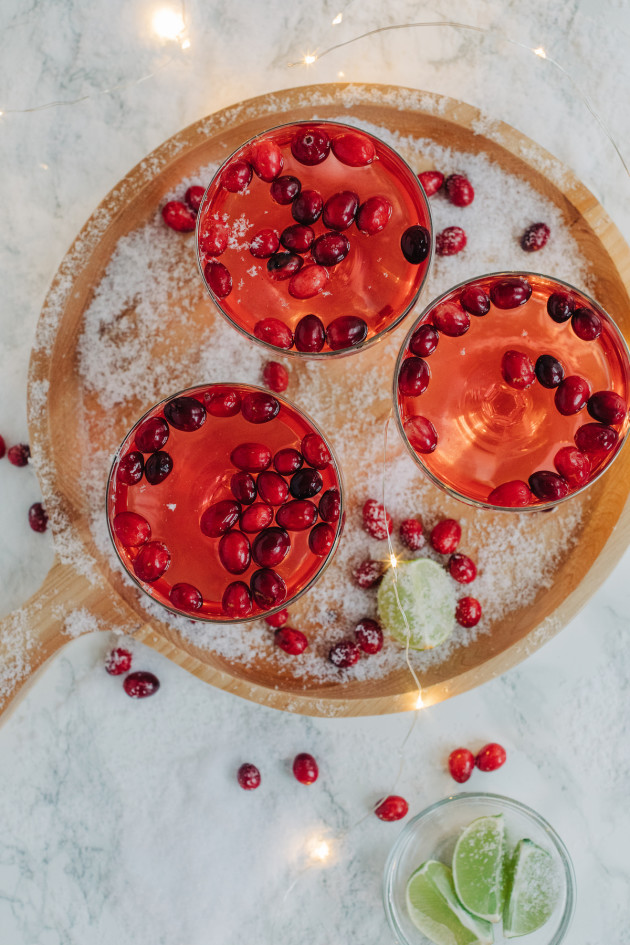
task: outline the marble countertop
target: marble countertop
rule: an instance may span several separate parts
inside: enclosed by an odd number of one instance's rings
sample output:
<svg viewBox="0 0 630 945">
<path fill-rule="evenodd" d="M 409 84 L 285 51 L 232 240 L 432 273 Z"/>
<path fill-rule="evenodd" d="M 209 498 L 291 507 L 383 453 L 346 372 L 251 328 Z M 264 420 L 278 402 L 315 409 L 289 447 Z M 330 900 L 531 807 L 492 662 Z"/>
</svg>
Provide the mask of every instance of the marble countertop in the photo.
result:
<svg viewBox="0 0 630 945">
<path fill-rule="evenodd" d="M 156 673 L 163 684 L 158 698 L 131 702 L 101 665 L 112 640 L 100 633 L 71 642 L 39 678 L 0 733 L 0 935 L 3 945 L 73 945 L 235 942 L 383 943 L 392 941 L 379 898 L 382 867 L 399 828 L 365 815 L 377 798 L 397 787 L 415 813 L 454 790 L 443 763 L 452 747 L 500 741 L 509 751 L 506 766 L 490 776 L 477 772 L 466 787 L 513 796 L 542 813 L 564 838 L 574 862 L 579 892 L 570 945 L 630 944 L 629 784 L 630 551 L 572 624 L 526 662 L 485 686 L 418 714 L 347 720 L 310 719 L 279 713 L 210 688 L 151 651 L 134 643 L 136 664 Z M 621 2 L 516 3 L 391 1 L 384 13 L 378 0 L 269 3 L 187 0 L 184 29 L 175 41 L 157 37 L 151 17 L 165 4 L 143 0 L 43 0 L 27 5 L 7 0 L 0 13 L 0 165 L 2 306 L 0 310 L 0 432 L 9 443 L 26 442 L 26 373 L 36 322 L 50 281 L 68 245 L 98 202 L 135 163 L 169 136 L 207 113 L 258 93 L 318 81 L 380 81 L 425 88 L 468 100 L 525 131 L 568 163 L 595 193 L 630 242 L 630 182 L 614 146 L 630 161 L 629 9 Z M 11 466 L 0 462 L 0 616 L 18 607 L 37 589 L 53 560 L 52 538 L 29 531 L 25 511 L 40 496 L 34 471 Z M 447 18 L 487 32 L 451 27 L 415 28 L 372 36 L 327 54 L 310 66 L 288 66 L 375 27 Z M 290 775 L 290 760 L 301 750 L 317 756 L 322 774 L 316 785 L 303 789 Z M 234 788 L 234 771 L 244 759 L 256 762 L 264 775 L 261 790 L 249 794 Z M 323 838 L 332 852 L 323 864 L 312 857 L 312 850 Z"/>
</svg>

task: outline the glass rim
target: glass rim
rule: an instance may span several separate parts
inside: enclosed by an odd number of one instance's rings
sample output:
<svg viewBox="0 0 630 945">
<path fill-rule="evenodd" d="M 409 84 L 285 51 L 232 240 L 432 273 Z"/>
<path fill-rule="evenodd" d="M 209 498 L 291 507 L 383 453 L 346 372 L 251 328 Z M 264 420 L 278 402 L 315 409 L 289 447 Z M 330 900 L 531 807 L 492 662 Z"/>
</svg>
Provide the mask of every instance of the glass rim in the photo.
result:
<svg viewBox="0 0 630 945">
<path fill-rule="evenodd" d="M 105 515 L 109 536 L 116 555 L 125 573 L 142 592 L 158 605 L 176 616 L 196 622 L 218 625 L 245 623 L 266 618 L 291 605 L 306 593 L 323 574 L 333 559 L 338 548 L 343 530 L 345 509 L 344 504 L 345 485 L 343 479 L 342 469 L 335 451 L 318 424 L 304 411 L 287 398 L 263 388 L 243 382 L 223 382 L 217 381 L 185 388 L 162 399 L 151 406 L 130 428 L 115 451 L 108 476 L 105 493 Z M 306 585 L 299 592 L 283 601 L 277 606 L 257 614 L 232 618 L 213 617 L 181 611 L 160 600 L 150 592 L 129 568 L 118 550 L 114 536 L 109 513 L 110 495 L 113 488 L 114 472 L 118 462 L 123 445 L 144 420 L 156 410 L 175 398 L 193 393 L 213 386 L 247 388 L 253 391 L 269 394 L 280 401 L 282 405 L 297 412 L 324 441 L 330 452 L 337 481 L 340 500 L 339 514 L 334 542 L 326 557 Z"/>
<path fill-rule="evenodd" d="M 369 347 L 397 328 L 416 305 L 425 286 L 433 260 L 435 241 L 435 231 L 429 200 L 420 182 L 417 174 L 402 155 L 378 136 L 359 127 L 328 119 L 311 119 L 282 123 L 274 126 L 249 138 L 224 159 L 206 188 L 197 213 L 195 231 L 195 249 L 197 265 L 201 279 L 207 293 L 223 318 L 246 338 L 270 352 L 302 360 L 321 360 L 346 357 Z M 375 335 L 358 344 L 345 349 L 314 352 L 303 352 L 293 348 L 289 349 L 279 348 L 257 337 L 233 319 L 226 311 L 207 283 L 204 274 L 199 243 L 199 233 L 201 217 L 210 190 L 222 171 L 237 153 L 259 139 L 283 129 L 301 125 L 329 125 L 360 132 L 368 136 L 395 155 L 407 169 L 416 183 L 420 195 L 424 203 L 428 219 L 430 239 L 429 251 L 425 261 L 426 268 L 419 286 L 412 298 L 401 313 L 390 323 Z"/>
<path fill-rule="evenodd" d="M 584 291 L 561 279 L 543 273 L 523 270 L 508 270 L 482 274 L 465 280 L 452 286 L 429 303 L 411 326 L 400 347 L 394 368 L 393 381 L 393 406 L 397 428 L 405 446 L 413 459 L 423 472 L 434 484 L 451 497 L 473 507 L 492 511 L 522 514 L 552 510 L 561 504 L 578 496 L 588 489 L 606 473 L 618 457 L 630 435 L 630 425 L 618 443 L 614 454 L 591 480 L 565 496 L 558 499 L 523 507 L 499 506 L 467 496 L 450 486 L 442 482 L 436 474 L 432 472 L 412 447 L 405 432 L 400 415 L 397 391 L 398 375 L 412 334 L 430 312 L 451 293 L 489 278 L 508 277 L 542 278 L 584 298 L 608 323 L 617 339 L 626 358 L 629 368 L 628 378 L 630 383 L 630 349 L 623 334 L 615 321 L 602 306 Z"/>
</svg>

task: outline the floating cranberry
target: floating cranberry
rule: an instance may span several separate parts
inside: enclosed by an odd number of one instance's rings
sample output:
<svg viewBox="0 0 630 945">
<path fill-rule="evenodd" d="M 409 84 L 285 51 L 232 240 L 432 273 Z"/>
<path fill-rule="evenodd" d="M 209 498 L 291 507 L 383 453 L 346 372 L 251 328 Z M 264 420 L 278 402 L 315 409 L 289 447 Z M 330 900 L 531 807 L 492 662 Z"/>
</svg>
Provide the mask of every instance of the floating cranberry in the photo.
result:
<svg viewBox="0 0 630 945">
<path fill-rule="evenodd" d="M 332 350 L 340 350 L 356 346 L 360 344 L 366 339 L 368 331 L 368 326 L 364 319 L 358 316 L 350 315 L 337 317 L 329 324 L 326 330 L 326 337 L 329 345 Z"/>
<path fill-rule="evenodd" d="M 431 239 L 429 231 L 421 225 L 417 224 L 409 227 L 405 230 L 401 238 L 401 249 L 406 260 L 413 265 L 417 265 L 426 260 L 429 254 L 431 245 Z"/>
<path fill-rule="evenodd" d="M 340 233 L 332 232 L 328 232 L 317 238 L 313 244 L 311 252 L 313 257 L 318 264 L 322 266 L 332 266 L 338 264 L 346 258 L 350 249 L 350 243 L 346 236 Z"/>
<path fill-rule="evenodd" d="M 572 486 L 578 488 L 586 484 L 589 478 L 591 470 L 591 464 L 587 456 L 574 447 L 567 446 L 560 449 L 556 454 L 554 458 L 554 465 L 558 473 Z"/>
<path fill-rule="evenodd" d="M 421 357 L 409 357 L 402 362 L 398 377 L 398 390 L 402 396 L 416 397 L 420 395 L 427 389 L 430 378 L 430 369 L 426 362 Z"/>
<path fill-rule="evenodd" d="M 263 530 L 257 535 L 252 544 L 252 555 L 255 562 L 264 569 L 274 567 L 281 563 L 290 551 L 291 545 L 290 537 L 284 529 L 276 527 L 271 527 Z"/>
<path fill-rule="evenodd" d="M 255 337 L 272 346 L 286 350 L 290 349 L 293 344 L 293 335 L 290 328 L 283 322 L 276 318 L 270 317 L 257 322 L 254 328 L 254 333 Z"/>
<path fill-rule="evenodd" d="M 296 326 L 295 331 L 295 346 L 298 351 L 307 352 L 318 352 L 323 348 L 326 336 L 324 326 L 321 320 L 313 314 L 308 314 L 301 319 Z"/>
<path fill-rule="evenodd" d="M 582 378 L 576 375 L 570 375 L 564 379 L 556 389 L 554 397 L 556 408 L 563 416 L 569 416 L 578 413 L 586 404 L 590 395 L 590 388 L 588 382 Z"/>
<path fill-rule="evenodd" d="M 266 623 L 273 628 L 278 628 L 284 625 L 288 621 L 289 613 L 286 608 L 264 618 Z"/>
<path fill-rule="evenodd" d="M 291 211 L 294 219 L 297 223 L 305 224 L 309 225 L 317 221 L 321 215 L 323 208 L 323 200 L 321 195 L 318 191 L 307 189 L 300 192 L 293 202 Z"/>
<path fill-rule="evenodd" d="M 131 451 L 122 458 L 119 463 L 116 474 L 117 480 L 129 486 L 135 485 L 142 479 L 144 468 L 144 460 L 142 454 L 138 451 Z M 11 449 L 7 457 L 11 460 Z"/>
<path fill-rule="evenodd" d="M 327 158 L 330 150 L 330 141 L 326 132 L 319 128 L 310 126 L 296 130 L 291 142 L 291 151 L 295 159 L 300 163 L 309 166 L 314 166 L 319 164 Z"/>
<path fill-rule="evenodd" d="M 475 764 L 478 769 L 485 772 L 495 771 L 505 763 L 507 756 L 505 749 L 500 745 L 496 743 L 490 743 L 482 748 L 477 754 L 475 758 Z"/>
<path fill-rule="evenodd" d="M 216 417 L 225 418 L 235 416 L 240 412 L 241 402 L 241 398 L 240 393 L 236 390 L 229 389 L 220 391 L 211 391 L 204 394 L 204 404 L 208 413 Z"/>
<path fill-rule="evenodd" d="M 286 585 L 283 579 L 272 569 L 268 568 L 264 568 L 254 572 L 250 581 L 250 587 L 254 600 L 259 607 L 264 610 L 268 610 L 282 603 L 286 598 Z"/>
<path fill-rule="evenodd" d="M 166 479 L 173 469 L 173 460 L 171 456 L 168 452 L 160 450 L 150 455 L 147 459 L 145 465 L 145 476 L 148 482 L 152 485 L 158 485 Z"/>
<path fill-rule="evenodd" d="M 303 439 L 301 443 L 301 452 L 306 462 L 313 467 L 320 470 L 324 469 L 332 462 L 332 456 L 323 438 L 318 433 L 309 433 Z"/>
<path fill-rule="evenodd" d="M 322 477 L 316 469 L 308 468 L 303 468 L 294 474 L 291 479 L 290 486 L 290 491 L 292 496 L 297 499 L 306 499 L 311 498 L 319 493 L 323 486 Z"/>
<path fill-rule="evenodd" d="M 292 768 L 294 776 L 299 782 L 308 786 L 317 780 L 319 772 L 317 763 L 313 756 L 307 753 L 300 753 L 294 759 Z"/>
<path fill-rule="evenodd" d="M 201 427 L 205 421 L 206 417 L 206 411 L 204 406 L 197 400 L 191 397 L 177 397 L 167 403 L 164 408 L 164 415 L 169 424 L 178 430 L 186 432 L 190 432 L 195 431 Z"/>
<path fill-rule="evenodd" d="M 155 541 L 151 541 L 142 545 L 138 554 L 133 562 L 133 568 L 136 575 L 141 581 L 148 583 L 152 583 L 160 578 L 168 568 L 170 563 L 170 552 L 163 542 Z"/>
<path fill-rule="evenodd" d="M 253 424 L 261 424 L 269 422 L 277 416 L 280 410 L 280 404 L 278 400 L 270 394 L 263 392 L 250 392 L 243 398 L 241 408 L 242 414 L 245 420 Z"/>
<path fill-rule="evenodd" d="M 457 521 L 452 519 L 446 519 L 441 521 L 433 528 L 430 538 L 430 542 L 433 548 L 441 554 L 447 555 L 453 554 L 456 550 L 461 539 L 461 527 Z"/>
<path fill-rule="evenodd" d="M 418 178 L 424 190 L 427 197 L 434 195 L 442 186 L 444 182 L 444 174 L 436 170 L 430 170 L 418 173 Z"/>
<path fill-rule="evenodd" d="M 250 615 L 252 608 L 252 600 L 249 588 L 243 581 L 237 581 L 229 584 L 224 591 L 222 599 L 222 611 L 227 616 L 235 618 L 244 618 Z"/>
<path fill-rule="evenodd" d="M 518 480 L 514 480 L 502 484 L 491 491 L 488 497 L 487 502 L 498 507 L 514 508 L 525 507 L 535 504 L 535 498 L 528 486 L 525 482 Z"/>
<path fill-rule="evenodd" d="M 276 178 L 271 185 L 270 192 L 272 199 L 277 203 L 281 205 L 290 205 L 301 190 L 301 183 L 298 178 L 289 175 Z"/>
<path fill-rule="evenodd" d="M 405 421 L 403 426 L 405 434 L 412 448 L 419 453 L 431 453 L 436 449 L 438 441 L 437 433 L 434 426 L 429 419 L 422 416 L 415 416 Z"/>
<path fill-rule="evenodd" d="M 447 301 L 440 304 L 433 310 L 432 317 L 433 323 L 439 332 L 450 337 L 459 337 L 467 332 L 470 326 L 470 316 L 467 311 L 463 310 L 458 303 L 451 301 Z"/>
<path fill-rule="evenodd" d="M 360 205 L 356 215 L 356 224 L 358 229 L 363 233 L 367 235 L 372 236 L 383 230 L 389 221 L 393 208 L 391 202 L 384 196 L 379 195 L 368 198 L 365 202 Z"/>
<path fill-rule="evenodd" d="M 371 139 L 358 132 L 344 132 L 333 139 L 331 144 L 334 156 L 342 163 L 351 167 L 362 167 L 371 164 L 376 155 L 375 146 Z"/>
<path fill-rule="evenodd" d="M 508 350 L 503 355 L 501 362 L 501 373 L 506 383 L 511 387 L 517 390 L 524 390 L 529 388 L 536 380 L 536 376 L 533 363 L 527 354 L 514 350 Z"/>
<path fill-rule="evenodd" d="M 547 312 L 553 321 L 560 324 L 570 319 L 575 309 L 575 300 L 569 293 L 552 293 L 547 300 Z"/>
<path fill-rule="evenodd" d="M 251 240 L 249 246 L 249 253 L 256 258 L 267 259 L 277 252 L 280 244 L 280 238 L 276 230 L 269 228 L 265 228 L 258 231 Z"/>
<path fill-rule="evenodd" d="M 354 221 L 359 205 L 359 198 L 356 193 L 349 191 L 341 191 L 330 197 L 324 204 L 322 217 L 324 225 L 329 228 L 338 231 L 343 231 L 349 228 Z"/>
<path fill-rule="evenodd" d="M 571 322 L 571 326 L 575 334 L 581 339 L 588 342 L 595 340 L 600 336 L 602 328 L 601 319 L 593 312 L 586 308 L 581 308 L 576 310 L 572 316 Z"/>
<path fill-rule="evenodd" d="M 627 405 L 621 396 L 613 391 L 606 390 L 602 391 L 598 391 L 591 395 L 587 403 L 587 408 L 588 412 L 595 420 L 605 424 L 620 424 L 624 421 L 627 411 Z"/>
<path fill-rule="evenodd" d="M 252 167 L 248 162 L 241 160 L 236 160 L 229 165 L 223 173 L 221 180 L 222 186 L 231 193 L 243 193 L 247 188 L 252 178 Z"/>
<path fill-rule="evenodd" d="M 385 566 L 384 562 L 370 559 L 366 559 L 353 569 L 353 577 L 356 584 L 363 589 L 368 589 L 375 586 L 381 579 L 385 570 Z"/>
<path fill-rule="evenodd" d="M 358 644 L 362 651 L 370 655 L 374 655 L 382 649 L 383 645 L 383 633 L 380 624 L 375 620 L 368 618 L 364 618 L 355 626 L 355 636 Z"/>
<path fill-rule="evenodd" d="M 134 547 L 139 546 L 147 542 L 151 536 L 151 528 L 149 522 L 142 516 L 137 513 L 125 511 L 117 514 L 113 520 L 113 527 L 114 533 L 124 547 Z"/>
<path fill-rule="evenodd" d="M 203 534 L 212 538 L 220 537 L 230 530 L 238 521 L 240 513 L 240 506 L 238 502 L 227 499 L 213 504 L 206 508 L 202 514 L 200 520 L 200 528 Z"/>
<path fill-rule="evenodd" d="M 447 196 L 451 203 L 459 207 L 469 206 L 474 200 L 474 188 L 465 176 L 458 174 L 454 174 L 445 179 L 444 185 Z"/>
<path fill-rule="evenodd" d="M 391 516 L 385 509 L 383 505 L 370 497 L 364 504 L 362 511 L 363 529 L 376 540 L 386 540 L 388 536 L 393 530 L 393 524 Z"/>
<path fill-rule="evenodd" d="M 296 629 L 289 627 L 283 627 L 275 631 L 274 638 L 275 644 L 288 654 L 294 656 L 300 655 L 308 646 L 308 640 L 304 633 Z"/>
<path fill-rule="evenodd" d="M 290 531 L 300 531 L 310 527 L 316 522 L 318 516 L 317 507 L 309 500 L 293 500 L 285 504 L 279 508 L 276 514 L 276 521 L 279 526 Z"/>
<path fill-rule="evenodd" d="M 482 616 L 482 609 L 478 600 L 472 597 L 464 597 L 457 602 L 455 615 L 458 623 L 465 628 L 471 628 L 477 625 Z"/>
<path fill-rule="evenodd" d="M 282 392 L 286 390 L 289 382 L 289 375 L 287 370 L 280 362 L 270 361 L 265 363 L 263 370 L 263 383 L 274 392 Z"/>
<path fill-rule="evenodd" d="M 202 252 L 208 256 L 217 257 L 221 255 L 227 248 L 229 235 L 229 229 L 225 223 L 218 221 L 214 221 L 204 224 L 199 236 L 199 246 Z"/>
<path fill-rule="evenodd" d="M 179 201 L 169 201 L 164 206 L 161 212 L 164 223 L 170 228 L 178 232 L 190 232 L 194 230 L 196 226 L 196 214 L 188 207 L 183 203 Z"/>
<path fill-rule="evenodd" d="M 475 764 L 475 759 L 472 753 L 466 748 L 458 748 L 449 754 L 448 763 L 448 767 L 452 778 L 458 783 L 465 783 L 471 777 Z"/>
<path fill-rule="evenodd" d="M 379 801 L 374 811 L 375 815 L 384 822 L 395 822 L 402 819 L 407 815 L 409 808 L 407 801 L 402 796 L 390 795 Z"/>
<path fill-rule="evenodd" d="M 303 253 L 307 252 L 313 242 L 315 235 L 314 230 L 309 226 L 297 223 L 286 227 L 281 234 L 280 241 L 285 248 L 291 251 L 299 253 Z"/>
<path fill-rule="evenodd" d="M 258 472 L 268 468 L 271 463 L 272 454 L 268 447 L 262 444 L 249 442 L 241 444 L 233 449 L 230 455 L 231 463 L 239 469 L 249 472 Z"/>
<path fill-rule="evenodd" d="M 190 613 L 198 611 L 202 607 L 203 601 L 201 593 L 197 588 L 190 584 L 182 582 L 173 585 L 169 593 L 169 599 L 175 608 Z"/>
<path fill-rule="evenodd" d="M 518 277 L 510 277 L 495 283 L 490 289 L 490 297 L 493 304 L 498 308 L 502 310 L 506 310 L 516 308 L 526 303 L 530 298 L 532 291 L 532 286 L 526 279 Z"/>
<path fill-rule="evenodd" d="M 293 297 L 301 300 L 311 298 L 319 294 L 324 288 L 328 280 L 329 276 L 327 269 L 320 265 L 307 265 L 290 278 L 288 288 L 289 294 Z"/>
<path fill-rule="evenodd" d="M 288 498 L 289 488 L 285 480 L 276 472 L 269 470 L 260 473 L 257 482 L 258 493 L 262 501 L 273 506 L 279 506 Z"/>
<path fill-rule="evenodd" d="M 144 453 L 154 453 L 161 449 L 167 441 L 169 436 L 169 428 L 165 420 L 159 417 L 151 417 L 142 423 L 135 432 L 134 439 L 137 449 Z"/>
<path fill-rule="evenodd" d="M 251 146 L 249 156 L 254 171 L 260 179 L 266 182 L 271 182 L 279 176 L 282 170 L 284 162 L 281 151 L 277 144 L 271 139 L 255 141 Z"/>
<path fill-rule="evenodd" d="M 460 303 L 465 310 L 476 317 L 482 317 L 487 314 L 490 308 L 490 299 L 484 289 L 478 286 L 469 286 L 462 291 L 460 298 Z"/>
<path fill-rule="evenodd" d="M 296 254 L 287 252 L 280 252 L 273 255 L 267 260 L 267 271 L 269 276 L 272 281 L 284 281 L 291 278 L 304 264 L 302 257 Z M 269 321 L 268 318 L 263 321 Z M 278 319 L 272 319 L 274 322 Z"/>
<path fill-rule="evenodd" d="M 531 225 L 526 229 L 521 238 L 520 243 L 522 249 L 527 252 L 535 252 L 540 250 L 547 244 L 550 234 L 550 227 L 542 221 Z"/>
<path fill-rule="evenodd" d="M 605 455 L 613 450 L 617 444 L 619 436 L 615 429 L 609 426 L 597 423 L 587 423 L 578 428 L 574 437 L 576 445 L 581 452 L 592 455 L 597 462 L 601 456 Z"/>
<path fill-rule="evenodd" d="M 240 526 L 243 531 L 249 533 L 257 533 L 270 525 L 273 520 L 273 510 L 271 506 L 263 503 L 255 503 L 243 511 L 241 515 Z"/>
<path fill-rule="evenodd" d="M 48 515 L 42 504 L 38 502 L 31 505 L 28 511 L 28 519 L 30 528 L 35 532 L 42 533 L 46 531 L 48 522 Z"/>
<path fill-rule="evenodd" d="M 332 488 L 323 493 L 319 503 L 319 516 L 324 522 L 333 523 L 339 520 L 341 502 L 340 498 L 339 489 Z"/>
<path fill-rule="evenodd" d="M 197 214 L 206 189 L 199 185 L 192 185 L 186 190 L 185 197 L 185 201 L 192 211 Z"/>
<path fill-rule="evenodd" d="M 433 326 L 424 324 L 418 327 L 414 332 L 411 338 L 409 346 L 411 352 L 415 355 L 422 358 L 430 356 L 435 351 L 439 341 L 439 333 Z"/>
<path fill-rule="evenodd" d="M 249 566 L 251 562 L 251 548 L 249 540 L 246 536 L 239 531 L 233 530 L 225 533 L 222 537 L 219 543 L 219 557 L 224 568 L 229 572 L 233 574 L 242 574 Z"/>
<path fill-rule="evenodd" d="M 151 696 L 157 692 L 160 687 L 160 683 L 157 677 L 152 673 L 145 671 L 139 671 L 128 674 L 123 683 L 123 688 L 126 694 L 132 698 L 145 698 Z"/>
<path fill-rule="evenodd" d="M 115 676 L 125 674 L 130 670 L 132 662 L 132 654 L 127 650 L 123 648 L 114 648 L 108 655 L 105 662 L 105 668 L 108 673 Z"/>
<path fill-rule="evenodd" d="M 441 231 L 436 237 L 436 253 L 440 256 L 451 256 L 460 253 L 465 247 L 467 243 L 467 237 L 465 232 L 461 227 L 455 226 L 450 226 Z"/>
<path fill-rule="evenodd" d="M 561 363 L 553 355 L 545 354 L 538 357 L 535 366 L 535 374 L 540 384 L 547 389 L 552 389 L 557 388 L 564 378 L 564 369 Z"/>
<path fill-rule="evenodd" d="M 468 556 L 458 553 L 451 556 L 448 563 L 448 569 L 451 576 L 460 583 L 470 583 L 476 578 L 477 570 L 476 565 Z"/>
<path fill-rule="evenodd" d="M 238 768 L 237 776 L 238 784 L 245 790 L 253 790 L 259 788 L 261 781 L 261 776 L 258 768 L 254 765 L 250 763 L 244 763 Z"/>
<path fill-rule="evenodd" d="M 295 472 L 302 467 L 304 461 L 301 453 L 295 449 L 291 448 L 286 448 L 279 451 L 275 454 L 273 463 L 276 470 L 283 475 L 289 475 Z"/>
<path fill-rule="evenodd" d="M 416 551 L 425 545 L 422 522 L 418 519 L 409 518 L 402 521 L 399 527 L 399 534 L 401 542 L 412 551 Z"/>
<path fill-rule="evenodd" d="M 323 523 L 319 523 L 312 528 L 309 534 L 309 548 L 316 556 L 323 557 L 328 555 L 333 546 L 335 538 L 335 531 L 329 524 Z"/>
<path fill-rule="evenodd" d="M 207 283 L 212 292 L 220 299 L 227 297 L 230 293 L 232 289 L 232 278 L 228 269 L 221 263 L 210 260 L 205 266 L 204 271 L 204 276 Z"/>
<path fill-rule="evenodd" d="M 6 450 L 6 446 L 4 438 L 0 435 L 0 459 L 4 457 Z"/>
<path fill-rule="evenodd" d="M 351 640 L 342 640 L 333 645 L 329 651 L 328 658 L 337 668 L 348 668 L 356 664 L 360 658 L 361 650 L 359 645 L 355 642 Z"/>
<path fill-rule="evenodd" d="M 230 487 L 235 499 L 240 503 L 246 505 L 250 505 L 256 497 L 257 491 L 256 482 L 249 472 L 241 471 L 232 476 L 230 482 Z"/>
</svg>

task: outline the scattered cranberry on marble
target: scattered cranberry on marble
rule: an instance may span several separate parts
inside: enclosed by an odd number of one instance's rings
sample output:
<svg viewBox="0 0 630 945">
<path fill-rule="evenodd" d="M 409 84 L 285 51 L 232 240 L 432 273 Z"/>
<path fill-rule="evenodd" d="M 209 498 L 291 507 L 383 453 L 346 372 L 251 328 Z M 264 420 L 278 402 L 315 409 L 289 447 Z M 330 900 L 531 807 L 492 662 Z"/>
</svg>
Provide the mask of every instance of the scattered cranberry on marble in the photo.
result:
<svg viewBox="0 0 630 945">
<path fill-rule="evenodd" d="M 138 671 L 129 674 L 125 679 L 123 683 L 123 687 L 126 694 L 132 698 L 146 698 L 156 693 L 160 687 L 160 683 L 157 677 L 152 673 L 145 671 Z"/>
<path fill-rule="evenodd" d="M 294 759 L 292 768 L 294 776 L 299 783 L 306 785 L 311 785 L 317 780 L 319 773 L 317 762 L 311 754 L 307 753 L 300 753 Z"/>
<path fill-rule="evenodd" d="M 470 205 L 474 199 L 474 190 L 472 185 L 466 177 L 460 174 L 452 174 L 444 181 L 444 185 L 447 196 L 451 203 L 459 207 L 464 207 Z"/>
<path fill-rule="evenodd" d="M 9 448 L 7 452 L 7 458 L 11 464 L 17 467 L 23 467 L 27 465 L 30 457 L 30 447 L 26 444 L 18 444 Z"/>
<path fill-rule="evenodd" d="M 399 534 L 401 542 L 408 548 L 413 551 L 417 551 L 425 545 L 422 522 L 418 519 L 409 518 L 402 521 L 399 527 Z"/>
<path fill-rule="evenodd" d="M 535 252 L 540 250 L 547 244 L 550 234 L 550 227 L 542 221 L 531 225 L 524 232 L 520 240 L 520 244 L 522 249 L 527 252 Z"/>
<path fill-rule="evenodd" d="M 448 569 L 451 576 L 459 583 L 470 583 L 476 578 L 477 570 L 475 563 L 467 556 L 458 552 L 450 557 L 448 564 Z"/>
<path fill-rule="evenodd" d="M 238 768 L 237 776 L 238 784 L 245 790 L 253 790 L 259 787 L 261 782 L 261 777 L 259 769 L 254 765 L 250 763 L 244 763 Z"/>
<path fill-rule="evenodd" d="M 123 648 L 114 648 L 108 655 L 105 661 L 105 669 L 111 675 L 121 675 L 126 673 L 130 670 L 132 662 L 132 656 L 131 652 Z"/>
<path fill-rule="evenodd" d="M 467 237 L 465 232 L 461 227 L 455 226 L 449 226 L 436 235 L 436 252 L 438 256 L 450 256 L 459 254 L 466 246 L 467 242 Z"/>
<path fill-rule="evenodd" d="M 507 756 L 505 749 L 499 743 L 489 743 L 478 752 L 475 758 L 475 764 L 478 769 L 485 772 L 495 771 L 505 763 Z"/>
<path fill-rule="evenodd" d="M 453 554 L 456 550 L 462 535 L 461 527 L 457 521 L 452 519 L 445 519 L 436 524 L 431 533 L 430 542 L 433 548 L 441 554 Z"/>
<path fill-rule="evenodd" d="M 28 512 L 28 519 L 30 527 L 33 531 L 41 533 L 46 532 L 48 521 L 48 515 L 40 502 L 32 504 Z"/>
<path fill-rule="evenodd" d="M 458 783 L 463 783 L 469 780 L 475 767 L 475 757 L 467 748 L 458 748 L 449 754 L 448 763 L 449 771 L 453 779 Z"/>
<path fill-rule="evenodd" d="M 391 795 L 382 799 L 377 805 L 374 810 L 375 815 L 380 819 L 387 822 L 394 822 L 402 819 L 407 815 L 409 808 L 407 801 L 402 796 Z"/>
<path fill-rule="evenodd" d="M 4 457 L 6 450 L 6 446 L 4 438 L 0 435 L 0 459 Z"/>
</svg>

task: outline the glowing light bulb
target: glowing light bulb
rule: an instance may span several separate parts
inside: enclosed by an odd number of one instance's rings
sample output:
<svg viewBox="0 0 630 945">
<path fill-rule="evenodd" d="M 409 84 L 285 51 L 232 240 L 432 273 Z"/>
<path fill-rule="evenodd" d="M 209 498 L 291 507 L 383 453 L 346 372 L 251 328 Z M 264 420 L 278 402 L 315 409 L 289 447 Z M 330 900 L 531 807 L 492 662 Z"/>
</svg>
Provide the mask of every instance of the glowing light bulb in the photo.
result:
<svg viewBox="0 0 630 945">
<path fill-rule="evenodd" d="M 316 62 L 317 58 L 317 56 L 312 54 L 307 54 L 303 57 L 303 61 L 305 65 L 310 65 Z"/>
<path fill-rule="evenodd" d="M 343 19 L 343 14 L 339 12 L 332 21 L 332 25 L 337 25 L 341 23 Z"/>
<path fill-rule="evenodd" d="M 40 163 L 40 165 L 39 165 L 42 170 L 47 170 L 49 169 L 49 165 L 45 163 Z"/>
<path fill-rule="evenodd" d="M 4 111 L 0 110 L 0 116 L 1 118 L 4 114 Z"/>
<path fill-rule="evenodd" d="M 191 47 L 191 43 L 189 39 L 186 39 L 181 42 L 181 47 L 184 51 L 185 50 Z"/>
<path fill-rule="evenodd" d="M 396 556 L 393 552 L 391 553 L 390 554 L 390 564 L 392 568 L 396 568 L 397 566 L 397 560 Z"/>
<path fill-rule="evenodd" d="M 340 78 L 344 78 L 345 77 L 345 73 L 343 71 L 339 71 L 338 73 L 338 77 Z"/>
<path fill-rule="evenodd" d="M 152 19 L 152 24 L 154 32 L 161 38 L 168 40 L 177 40 L 180 35 L 185 29 L 185 24 L 181 13 L 169 8 L 163 8 L 155 12 Z"/>
<path fill-rule="evenodd" d="M 538 47 L 532 50 L 538 57 L 544 59 L 546 58 L 546 54 L 545 49 L 541 46 Z"/>
<path fill-rule="evenodd" d="M 321 841 L 313 848 L 312 853 L 313 858 L 323 862 L 329 857 L 330 853 L 330 848 L 329 844 L 325 841 Z"/>
<path fill-rule="evenodd" d="M 416 711 L 417 710 L 421 709 L 424 707 L 424 703 L 421 691 L 419 691 L 418 694 L 415 706 Z"/>
</svg>

